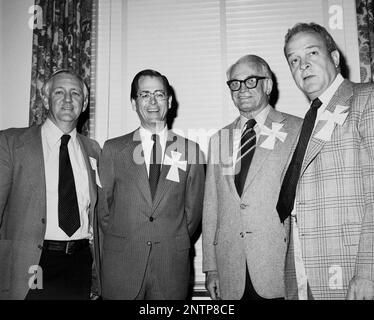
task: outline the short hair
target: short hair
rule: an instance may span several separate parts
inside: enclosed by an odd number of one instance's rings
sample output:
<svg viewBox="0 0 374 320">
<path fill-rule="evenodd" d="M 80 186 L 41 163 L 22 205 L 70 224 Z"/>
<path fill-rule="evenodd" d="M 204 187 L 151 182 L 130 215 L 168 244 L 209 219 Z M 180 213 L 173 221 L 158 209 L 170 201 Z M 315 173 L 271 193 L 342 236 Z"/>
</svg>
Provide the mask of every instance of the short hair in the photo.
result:
<svg viewBox="0 0 374 320">
<path fill-rule="evenodd" d="M 171 91 L 170 90 L 170 85 L 168 79 L 163 75 L 157 71 L 150 69 L 146 69 L 137 73 L 133 79 L 131 86 L 130 98 L 132 101 L 132 99 L 136 100 L 137 98 L 137 93 L 139 86 L 139 81 L 140 77 L 144 76 L 155 77 L 161 78 L 162 81 L 168 96 Z"/>
<path fill-rule="evenodd" d="M 84 95 L 84 99 L 86 99 L 88 95 L 88 87 L 85 82 L 83 78 L 75 72 L 69 69 L 61 69 L 54 72 L 45 83 L 43 87 L 42 88 L 42 95 L 45 96 L 49 96 L 49 94 L 50 88 L 53 82 L 55 77 L 60 74 L 69 74 L 77 78 L 78 80 L 81 84 L 83 89 Z"/>
<path fill-rule="evenodd" d="M 268 64 L 264 59 L 256 55 L 252 55 L 248 54 L 240 58 L 233 64 L 229 67 L 226 73 L 228 80 L 229 79 L 233 68 L 237 65 L 241 63 L 251 63 L 253 62 L 257 64 L 261 69 L 263 73 L 263 76 L 265 76 L 271 79 L 272 77 L 272 72 L 269 65 Z"/>
<path fill-rule="evenodd" d="M 292 28 L 288 30 L 287 34 L 285 35 L 284 54 L 287 59 L 286 47 L 291 38 L 295 35 L 301 32 L 314 33 L 315 33 L 319 34 L 324 41 L 327 49 L 330 54 L 332 52 L 339 49 L 336 43 L 332 37 L 326 29 L 322 26 L 318 24 L 312 22 L 310 23 L 299 23 L 295 24 Z"/>
</svg>

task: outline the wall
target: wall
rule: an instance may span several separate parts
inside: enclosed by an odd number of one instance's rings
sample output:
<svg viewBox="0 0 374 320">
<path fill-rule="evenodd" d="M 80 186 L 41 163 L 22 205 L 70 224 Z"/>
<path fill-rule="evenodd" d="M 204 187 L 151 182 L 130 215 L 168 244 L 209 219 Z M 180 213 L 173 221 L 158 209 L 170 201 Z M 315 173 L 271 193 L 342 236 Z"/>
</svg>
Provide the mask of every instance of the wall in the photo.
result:
<svg viewBox="0 0 374 320">
<path fill-rule="evenodd" d="M 0 0 L 0 103 L 0 130 L 10 127 L 20 127 L 28 125 L 30 92 L 31 70 L 32 42 L 32 29 L 29 28 L 29 20 L 31 16 L 28 11 L 30 7 L 34 4 L 34 0 Z"/>
</svg>

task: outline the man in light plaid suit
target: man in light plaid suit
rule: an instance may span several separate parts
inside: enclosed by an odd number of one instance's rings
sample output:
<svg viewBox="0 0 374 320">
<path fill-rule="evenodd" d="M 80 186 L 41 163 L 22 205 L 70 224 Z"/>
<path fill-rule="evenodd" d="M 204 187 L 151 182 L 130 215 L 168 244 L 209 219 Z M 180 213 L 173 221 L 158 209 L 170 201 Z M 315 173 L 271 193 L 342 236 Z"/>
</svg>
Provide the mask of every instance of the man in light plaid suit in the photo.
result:
<svg viewBox="0 0 374 320">
<path fill-rule="evenodd" d="M 277 207 L 280 216 L 284 223 L 291 223 L 291 239 L 286 261 L 286 294 L 288 299 L 374 299 L 374 119 L 374 84 L 354 84 L 341 76 L 339 64 L 340 56 L 335 42 L 324 28 L 314 23 L 306 24 L 301 22 L 289 30 L 285 38 L 284 52 L 294 79 L 300 90 L 315 104 L 316 98 L 320 100 L 313 121 L 307 111 L 299 141 L 290 166 L 285 175 Z M 299 169 L 294 180 L 288 179 L 296 172 L 290 172 L 299 165 L 293 160 L 306 138 L 306 151 L 301 157 Z M 305 138 L 304 128 L 310 125 L 310 137 Z M 284 210 L 289 199 L 291 204 L 288 211 Z M 294 181 L 295 189 L 291 190 Z"/>
</svg>

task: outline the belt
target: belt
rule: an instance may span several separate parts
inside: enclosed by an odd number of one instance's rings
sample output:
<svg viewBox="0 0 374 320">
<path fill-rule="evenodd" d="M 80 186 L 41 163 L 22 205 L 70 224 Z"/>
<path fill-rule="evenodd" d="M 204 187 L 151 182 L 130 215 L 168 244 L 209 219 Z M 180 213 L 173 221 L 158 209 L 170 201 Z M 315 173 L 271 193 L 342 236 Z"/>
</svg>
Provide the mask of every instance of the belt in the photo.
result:
<svg viewBox="0 0 374 320">
<path fill-rule="evenodd" d="M 56 251 L 63 252 L 66 254 L 72 254 L 85 248 L 89 246 L 89 240 L 87 239 L 80 239 L 82 240 L 62 241 L 48 240 L 44 240 L 43 245 L 43 249 L 51 251 Z"/>
</svg>

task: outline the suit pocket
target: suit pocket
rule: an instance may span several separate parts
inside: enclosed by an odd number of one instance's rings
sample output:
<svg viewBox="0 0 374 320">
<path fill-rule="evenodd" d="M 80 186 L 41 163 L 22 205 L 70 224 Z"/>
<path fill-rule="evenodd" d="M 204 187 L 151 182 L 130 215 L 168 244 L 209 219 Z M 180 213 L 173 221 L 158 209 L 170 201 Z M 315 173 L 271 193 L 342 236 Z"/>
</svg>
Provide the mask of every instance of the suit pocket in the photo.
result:
<svg viewBox="0 0 374 320">
<path fill-rule="evenodd" d="M 121 252 L 124 250 L 125 246 L 127 240 L 126 237 L 115 235 L 108 233 L 107 232 L 104 236 L 103 245 L 103 249 L 105 250 L 112 251 Z"/>
<path fill-rule="evenodd" d="M 12 241 L 10 240 L 0 240 L 0 292 L 5 292 L 9 290 L 10 286 L 11 276 L 12 254 Z"/>
<path fill-rule="evenodd" d="M 188 235 L 185 235 L 181 236 L 177 236 L 176 241 L 176 247 L 178 251 L 180 251 L 190 249 L 191 245 L 190 237 Z"/>
</svg>

